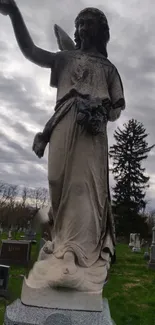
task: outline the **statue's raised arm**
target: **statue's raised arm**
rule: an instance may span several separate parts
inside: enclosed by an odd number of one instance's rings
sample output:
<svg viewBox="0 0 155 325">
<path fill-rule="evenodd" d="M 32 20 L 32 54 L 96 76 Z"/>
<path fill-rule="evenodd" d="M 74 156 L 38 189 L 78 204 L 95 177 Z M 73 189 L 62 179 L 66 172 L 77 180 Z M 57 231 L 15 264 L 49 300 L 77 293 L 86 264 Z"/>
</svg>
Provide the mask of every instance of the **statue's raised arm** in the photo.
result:
<svg viewBox="0 0 155 325">
<path fill-rule="evenodd" d="M 0 12 L 4 15 L 9 15 L 12 23 L 17 41 L 20 48 L 24 56 L 31 61 L 36 64 L 43 67 L 50 68 L 51 68 L 54 62 L 55 54 L 37 47 L 34 43 L 28 31 L 22 16 L 19 9 L 16 4 L 14 0 L 0 0 Z"/>
</svg>

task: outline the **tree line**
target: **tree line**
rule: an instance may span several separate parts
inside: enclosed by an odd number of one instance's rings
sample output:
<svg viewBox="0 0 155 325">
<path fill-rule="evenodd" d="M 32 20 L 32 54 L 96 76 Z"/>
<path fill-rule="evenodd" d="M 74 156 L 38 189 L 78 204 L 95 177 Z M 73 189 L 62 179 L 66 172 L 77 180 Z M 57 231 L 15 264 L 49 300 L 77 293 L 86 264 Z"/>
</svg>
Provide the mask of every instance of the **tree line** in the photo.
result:
<svg viewBox="0 0 155 325">
<path fill-rule="evenodd" d="M 19 228 L 27 226 L 28 221 L 32 221 L 38 210 L 42 207 L 46 206 L 48 203 L 48 190 L 45 188 L 32 188 L 22 187 L 15 185 L 8 184 L 0 180 L 0 223 L 3 228 L 9 228 L 12 226 L 16 226 Z"/>
</svg>

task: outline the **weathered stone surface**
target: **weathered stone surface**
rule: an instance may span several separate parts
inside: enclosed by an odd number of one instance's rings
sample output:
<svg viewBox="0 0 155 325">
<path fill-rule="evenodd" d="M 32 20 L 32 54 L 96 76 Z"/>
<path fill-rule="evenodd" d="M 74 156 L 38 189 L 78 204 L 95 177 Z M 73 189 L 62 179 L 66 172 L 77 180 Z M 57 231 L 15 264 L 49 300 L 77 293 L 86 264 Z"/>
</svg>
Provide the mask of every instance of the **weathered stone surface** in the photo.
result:
<svg viewBox="0 0 155 325">
<path fill-rule="evenodd" d="M 64 315 L 60 313 L 56 312 L 54 313 L 50 316 L 47 319 L 45 323 L 45 325 L 57 324 L 60 325 L 71 325 L 72 323 L 71 324 L 71 319 L 65 315 Z"/>
<path fill-rule="evenodd" d="M 102 294 L 93 294 L 81 292 L 78 291 L 65 288 L 57 289 L 50 288 L 50 287 L 46 288 L 36 289 L 32 288 L 27 285 L 26 279 L 24 279 L 21 296 L 21 302 L 26 305 L 29 306 L 41 307 L 46 308 L 50 308 L 55 309 L 53 308 L 66 309 L 75 310 L 94 311 L 101 312 L 103 308 L 102 304 Z"/>
<path fill-rule="evenodd" d="M 4 321 L 4 325 L 92 325 L 114 325 L 113 321 L 112 321 L 110 313 L 107 299 L 103 300 L 102 308 L 102 312 L 81 311 L 67 310 L 50 309 L 44 308 L 30 307 L 23 305 L 19 299 L 14 302 L 14 303 L 7 307 Z"/>
</svg>

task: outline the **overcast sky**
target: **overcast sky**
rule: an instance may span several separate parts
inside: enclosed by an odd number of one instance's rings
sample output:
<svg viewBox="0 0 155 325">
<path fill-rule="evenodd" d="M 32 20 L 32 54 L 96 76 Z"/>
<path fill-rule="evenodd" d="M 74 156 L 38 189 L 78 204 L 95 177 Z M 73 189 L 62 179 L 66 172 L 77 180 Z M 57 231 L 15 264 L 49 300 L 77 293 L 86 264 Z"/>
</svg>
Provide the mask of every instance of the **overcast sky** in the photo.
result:
<svg viewBox="0 0 155 325">
<path fill-rule="evenodd" d="M 148 140 L 150 145 L 155 143 L 155 35 L 155 1 L 149 0 L 143 2 L 139 0 L 131 0 L 127 1 L 121 0 L 95 0 L 25 0 L 17 0 L 17 2 L 34 42 L 40 47 L 56 52 L 58 49 L 52 26 L 56 23 L 66 30 L 71 37 L 73 37 L 74 31 L 74 20 L 79 11 L 84 8 L 90 6 L 94 6 L 104 11 L 108 19 L 111 33 L 111 38 L 108 48 L 109 58 L 117 67 L 121 75 L 124 86 L 126 101 L 127 106 L 121 117 L 117 122 L 109 123 L 108 131 L 109 139 L 109 144 L 113 145 L 113 132 L 118 125 L 121 126 L 130 119 L 134 118 L 143 123 L 149 135 Z M 50 71 L 36 66 L 24 58 L 17 45 L 14 35 L 11 23 L 9 18 L 1 15 L 0 18 L 0 180 L 15 184 L 38 187 L 39 186 L 47 187 L 47 150 L 44 158 L 40 160 L 34 155 L 31 149 L 33 140 L 35 133 L 42 130 L 44 125 L 53 113 L 56 90 L 49 87 Z M 155 149 L 150 155 L 145 165 L 147 172 L 150 177 L 150 188 L 147 195 L 150 200 L 150 205 L 155 206 Z"/>
</svg>

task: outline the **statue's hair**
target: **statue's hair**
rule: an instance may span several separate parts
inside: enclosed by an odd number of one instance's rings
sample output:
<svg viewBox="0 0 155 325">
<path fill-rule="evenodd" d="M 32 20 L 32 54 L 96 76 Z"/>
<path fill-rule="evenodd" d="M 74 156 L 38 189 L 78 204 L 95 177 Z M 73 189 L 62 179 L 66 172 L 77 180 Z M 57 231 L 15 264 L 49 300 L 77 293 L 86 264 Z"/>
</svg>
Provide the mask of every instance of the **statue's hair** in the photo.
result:
<svg viewBox="0 0 155 325">
<path fill-rule="evenodd" d="M 110 38 L 110 35 L 108 23 L 107 19 L 103 12 L 98 9 L 89 7 L 81 11 L 78 15 L 75 21 L 75 26 L 76 30 L 75 31 L 74 38 L 76 46 L 76 49 L 80 49 L 81 45 L 81 41 L 79 35 L 78 29 L 80 17 L 81 19 L 85 14 L 89 13 L 93 14 L 95 19 L 97 19 L 99 24 L 97 36 L 96 41 L 96 46 L 98 51 L 106 57 L 108 57 L 107 48 L 107 44 Z"/>
</svg>

